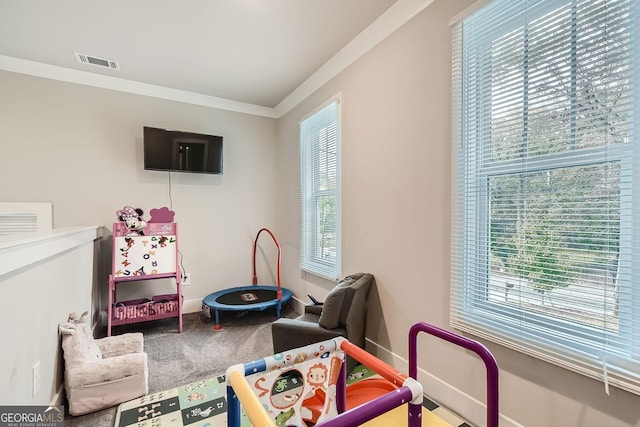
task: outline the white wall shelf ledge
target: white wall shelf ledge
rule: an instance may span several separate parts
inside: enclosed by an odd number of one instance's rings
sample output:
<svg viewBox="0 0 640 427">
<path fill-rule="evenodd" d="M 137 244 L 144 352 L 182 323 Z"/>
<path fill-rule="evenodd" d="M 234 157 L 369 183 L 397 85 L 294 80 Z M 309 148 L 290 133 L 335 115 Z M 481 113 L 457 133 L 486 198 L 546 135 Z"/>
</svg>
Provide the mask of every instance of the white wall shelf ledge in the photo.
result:
<svg viewBox="0 0 640 427">
<path fill-rule="evenodd" d="M 103 226 L 78 226 L 54 229 L 50 231 L 1 236 L 0 241 L 0 277 L 21 269 L 100 238 L 103 232 Z"/>
</svg>

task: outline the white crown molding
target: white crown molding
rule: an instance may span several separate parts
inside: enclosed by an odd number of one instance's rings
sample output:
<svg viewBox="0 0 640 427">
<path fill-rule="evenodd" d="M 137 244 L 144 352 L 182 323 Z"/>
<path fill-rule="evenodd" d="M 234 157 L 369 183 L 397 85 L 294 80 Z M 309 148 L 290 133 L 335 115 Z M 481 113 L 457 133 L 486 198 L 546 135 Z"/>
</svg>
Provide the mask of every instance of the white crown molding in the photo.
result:
<svg viewBox="0 0 640 427">
<path fill-rule="evenodd" d="M 197 93 L 144 83 L 98 74 L 56 66 L 12 57 L 0 55 L 0 70 L 8 71 L 100 88 L 169 100 L 207 107 L 272 118 L 276 118 L 273 108 L 265 107 Z"/>
<path fill-rule="evenodd" d="M 385 12 L 285 98 L 274 108 L 240 102 L 187 91 L 170 88 L 104 75 L 31 61 L 8 56 L 0 55 L 0 70 L 13 72 L 84 85 L 118 91 L 219 109 L 272 118 L 280 118 L 325 84 L 426 7 L 434 0 L 398 0 Z"/>
</svg>

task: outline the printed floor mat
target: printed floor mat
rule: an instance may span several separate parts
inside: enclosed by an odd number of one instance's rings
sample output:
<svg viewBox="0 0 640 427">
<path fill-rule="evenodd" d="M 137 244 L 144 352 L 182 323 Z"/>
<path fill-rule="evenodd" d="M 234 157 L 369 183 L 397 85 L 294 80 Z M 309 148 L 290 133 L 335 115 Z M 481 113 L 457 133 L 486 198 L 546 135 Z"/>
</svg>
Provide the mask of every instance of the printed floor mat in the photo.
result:
<svg viewBox="0 0 640 427">
<path fill-rule="evenodd" d="M 227 427 L 226 384 L 224 375 L 219 375 L 168 390 L 148 395 L 123 403 L 118 407 L 114 427 Z M 423 401 L 423 413 L 422 426 L 427 427 L 470 427 L 461 418 L 426 398 Z M 406 413 L 401 407 L 363 425 L 368 426 L 406 426 Z M 347 384 L 378 376 L 364 366 L 360 365 L 348 377 Z M 251 427 L 249 419 L 243 416 L 242 427 Z"/>
<path fill-rule="evenodd" d="M 180 427 L 184 426 L 197 427 L 215 427 L 227 425 L 226 414 L 226 387 L 224 374 L 164 391 L 144 396 L 121 404 L 118 408 L 114 427 Z"/>
</svg>

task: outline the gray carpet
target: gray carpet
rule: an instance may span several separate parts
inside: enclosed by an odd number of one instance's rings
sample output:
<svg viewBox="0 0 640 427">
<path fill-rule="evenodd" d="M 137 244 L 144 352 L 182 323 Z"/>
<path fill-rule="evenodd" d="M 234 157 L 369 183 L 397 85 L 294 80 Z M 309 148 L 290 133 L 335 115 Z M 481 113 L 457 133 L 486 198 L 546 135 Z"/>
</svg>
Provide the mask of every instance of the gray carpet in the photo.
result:
<svg viewBox="0 0 640 427">
<path fill-rule="evenodd" d="M 213 328 L 214 323 L 199 312 L 183 315 L 183 332 L 178 334 L 178 322 L 176 318 L 114 327 L 113 335 L 138 331 L 144 333 L 144 346 L 148 356 L 149 382 L 149 393 L 155 393 L 202 379 L 225 373 L 226 369 L 233 364 L 247 362 L 271 355 L 273 351 L 270 324 L 276 319 L 274 311 L 268 310 L 264 312 L 223 312 L 221 318 L 222 329 L 217 332 Z M 75 417 L 67 415 L 64 423 L 65 427 L 113 427 L 115 420 L 117 406 L 82 416 Z M 297 313 L 284 311 L 282 317 L 296 317 Z"/>
</svg>

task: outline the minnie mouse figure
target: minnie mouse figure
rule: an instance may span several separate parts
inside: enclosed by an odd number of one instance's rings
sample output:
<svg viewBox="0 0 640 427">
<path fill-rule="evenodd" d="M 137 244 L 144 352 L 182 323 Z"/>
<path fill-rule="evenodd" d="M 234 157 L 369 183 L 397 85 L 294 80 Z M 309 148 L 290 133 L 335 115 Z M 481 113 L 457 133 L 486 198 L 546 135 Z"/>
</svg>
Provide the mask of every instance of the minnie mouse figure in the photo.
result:
<svg viewBox="0 0 640 427">
<path fill-rule="evenodd" d="M 130 206 L 126 206 L 121 209 L 116 211 L 117 216 L 120 221 L 125 224 L 125 225 L 129 231 L 128 236 L 135 235 L 144 235 L 144 229 L 148 223 L 142 218 L 143 210 L 139 208 L 134 208 Z"/>
</svg>

